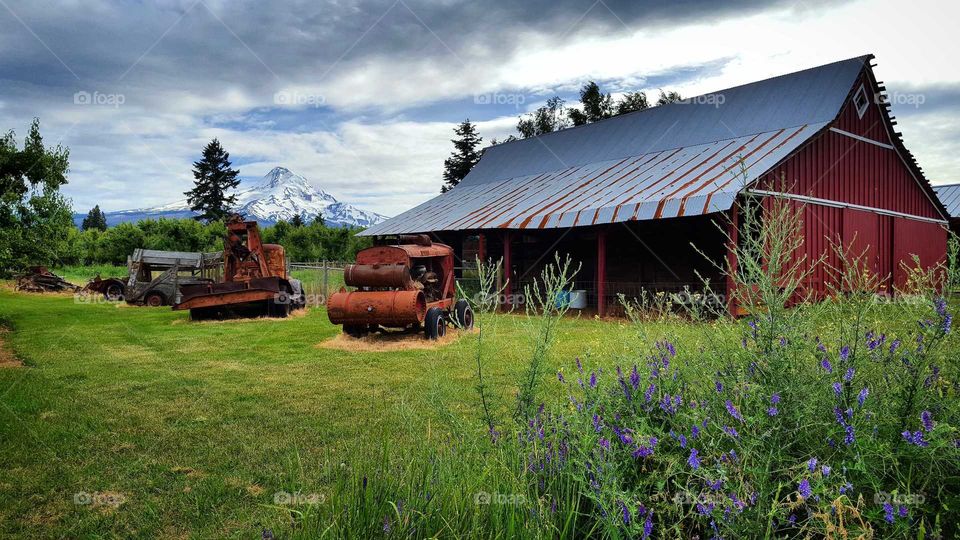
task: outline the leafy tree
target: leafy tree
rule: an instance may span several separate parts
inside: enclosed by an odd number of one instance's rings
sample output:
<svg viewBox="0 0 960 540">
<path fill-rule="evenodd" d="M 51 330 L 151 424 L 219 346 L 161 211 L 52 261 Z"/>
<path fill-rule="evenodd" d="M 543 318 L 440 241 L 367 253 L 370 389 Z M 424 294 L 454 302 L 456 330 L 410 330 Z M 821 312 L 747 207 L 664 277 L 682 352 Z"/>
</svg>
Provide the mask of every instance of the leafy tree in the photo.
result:
<svg viewBox="0 0 960 540">
<path fill-rule="evenodd" d="M 290 222 L 291 226 L 296 227 L 301 227 L 305 225 L 305 221 L 302 214 L 298 214 L 294 215 Z"/>
<path fill-rule="evenodd" d="M 107 223 L 105 215 L 101 210 L 97 204 L 95 207 L 89 211 L 87 216 L 83 220 L 81 228 L 84 230 L 97 229 L 104 232 L 107 228 Z"/>
<path fill-rule="evenodd" d="M 201 160 L 194 163 L 193 173 L 195 180 L 195 186 L 192 190 L 185 192 L 192 210 L 199 213 L 196 219 L 209 221 L 225 219 L 231 212 L 231 207 L 236 203 L 236 196 L 232 194 L 227 195 L 228 191 L 237 187 L 240 182 L 238 177 L 239 171 L 231 168 L 229 156 L 216 138 L 205 146 Z"/>
<path fill-rule="evenodd" d="M 640 110 L 644 110 L 650 107 L 646 94 L 643 91 L 627 92 L 616 105 L 616 114 L 619 115 Z"/>
<path fill-rule="evenodd" d="M 455 148 L 451 155 L 444 162 L 444 183 L 440 192 L 445 193 L 460 183 L 480 159 L 481 153 L 478 149 L 483 139 L 477 133 L 476 126 L 467 119 L 454 128 L 457 138 L 451 140 Z"/>
<path fill-rule="evenodd" d="M 681 96 L 678 92 L 674 91 L 669 91 L 665 92 L 661 89 L 656 105 L 659 106 L 677 102 L 682 100 Z"/>
<path fill-rule="evenodd" d="M 0 138 L 0 274 L 7 274 L 32 264 L 51 264 L 57 261 L 73 226 L 69 202 L 60 195 L 59 187 L 67 183 L 66 175 L 69 164 L 69 150 L 60 146 L 45 147 L 41 136 L 38 119 L 34 119 L 22 148 L 18 148 L 13 130 Z"/>
<path fill-rule="evenodd" d="M 596 82 L 590 81 L 583 86 L 580 91 L 580 101 L 582 105 L 582 110 L 575 109 L 571 109 L 569 113 L 570 118 L 574 126 L 578 126 L 608 118 L 614 115 L 614 105 L 610 93 L 604 94 Z"/>
<path fill-rule="evenodd" d="M 569 126 L 569 122 L 566 116 L 566 110 L 564 106 L 564 100 L 557 96 L 547 99 L 546 104 L 525 117 L 521 117 L 516 128 L 520 134 L 521 138 L 528 138 L 560 130 Z"/>
</svg>

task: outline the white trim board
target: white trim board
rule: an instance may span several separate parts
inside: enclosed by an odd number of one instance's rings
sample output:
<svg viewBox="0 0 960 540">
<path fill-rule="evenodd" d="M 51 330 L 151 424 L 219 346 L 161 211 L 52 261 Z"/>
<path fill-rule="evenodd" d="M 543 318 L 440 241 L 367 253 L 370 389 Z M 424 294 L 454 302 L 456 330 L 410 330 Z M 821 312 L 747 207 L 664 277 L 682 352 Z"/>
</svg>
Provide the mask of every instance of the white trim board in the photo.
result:
<svg viewBox="0 0 960 540">
<path fill-rule="evenodd" d="M 949 223 L 945 220 L 913 215 L 885 209 L 854 204 L 808 196 L 754 189 L 745 190 L 746 194 L 776 197 L 819 205 L 840 208 L 848 208 L 858 210 L 866 211 L 878 214 L 946 225 Z"/>
</svg>

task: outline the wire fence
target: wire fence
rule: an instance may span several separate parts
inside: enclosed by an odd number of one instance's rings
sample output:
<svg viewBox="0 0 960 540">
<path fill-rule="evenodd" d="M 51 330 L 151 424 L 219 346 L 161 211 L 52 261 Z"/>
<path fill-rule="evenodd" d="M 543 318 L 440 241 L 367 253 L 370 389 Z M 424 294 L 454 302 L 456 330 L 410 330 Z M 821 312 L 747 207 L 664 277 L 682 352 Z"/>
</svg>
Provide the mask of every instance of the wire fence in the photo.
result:
<svg viewBox="0 0 960 540">
<path fill-rule="evenodd" d="M 344 266 L 353 263 L 342 261 L 307 261 L 303 262 L 293 262 L 289 264 L 292 277 L 301 280 L 308 306 L 321 306 L 326 305 L 326 300 L 329 295 L 346 287 L 344 281 Z"/>
</svg>

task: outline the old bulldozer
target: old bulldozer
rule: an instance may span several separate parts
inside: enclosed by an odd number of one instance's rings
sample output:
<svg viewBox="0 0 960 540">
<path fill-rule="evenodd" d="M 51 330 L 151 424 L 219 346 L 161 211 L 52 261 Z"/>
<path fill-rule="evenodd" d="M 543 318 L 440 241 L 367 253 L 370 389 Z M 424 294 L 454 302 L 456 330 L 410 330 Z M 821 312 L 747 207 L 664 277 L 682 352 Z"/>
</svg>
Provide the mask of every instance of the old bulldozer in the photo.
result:
<svg viewBox="0 0 960 540">
<path fill-rule="evenodd" d="M 300 281 L 289 277 L 284 249 L 281 245 L 262 244 L 257 221 L 244 221 L 240 215 L 234 215 L 226 222 L 227 232 L 224 244 L 222 282 L 186 285 L 179 288 L 178 297 L 173 306 L 173 310 L 190 310 L 191 319 L 197 320 L 240 316 L 251 317 L 263 316 L 286 317 L 291 310 L 304 308 L 305 300 Z"/>
<path fill-rule="evenodd" d="M 328 317 L 332 323 L 343 325 L 344 333 L 356 337 L 383 329 L 422 330 L 428 339 L 437 339 L 445 335 L 448 322 L 467 329 L 473 327 L 473 313 L 468 301 L 455 298 L 454 255 L 451 246 L 432 242 L 427 235 L 401 236 L 398 244 L 371 247 L 358 252 L 355 264 L 347 266 L 344 271 L 345 285 L 357 288 L 351 292 L 344 288 L 330 297 L 328 303 Z"/>
</svg>

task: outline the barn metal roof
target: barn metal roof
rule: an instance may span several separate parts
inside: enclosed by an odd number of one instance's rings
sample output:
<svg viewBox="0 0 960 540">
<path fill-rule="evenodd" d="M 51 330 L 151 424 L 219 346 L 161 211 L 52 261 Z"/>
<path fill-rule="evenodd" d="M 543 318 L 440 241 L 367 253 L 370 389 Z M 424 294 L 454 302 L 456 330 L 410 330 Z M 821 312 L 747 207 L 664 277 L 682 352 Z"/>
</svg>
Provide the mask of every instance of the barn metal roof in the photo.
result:
<svg viewBox="0 0 960 540">
<path fill-rule="evenodd" d="M 952 184 L 948 185 L 934 185 L 933 187 L 938 197 L 946 209 L 951 218 L 960 218 L 960 184 Z"/>
<path fill-rule="evenodd" d="M 703 214 L 729 209 L 747 179 L 758 178 L 836 118 L 869 56 L 850 59 L 592 123 L 536 137 L 493 146 L 485 150 L 481 160 L 456 188 L 362 232 L 365 236 L 450 230 L 553 228 Z"/>
</svg>

